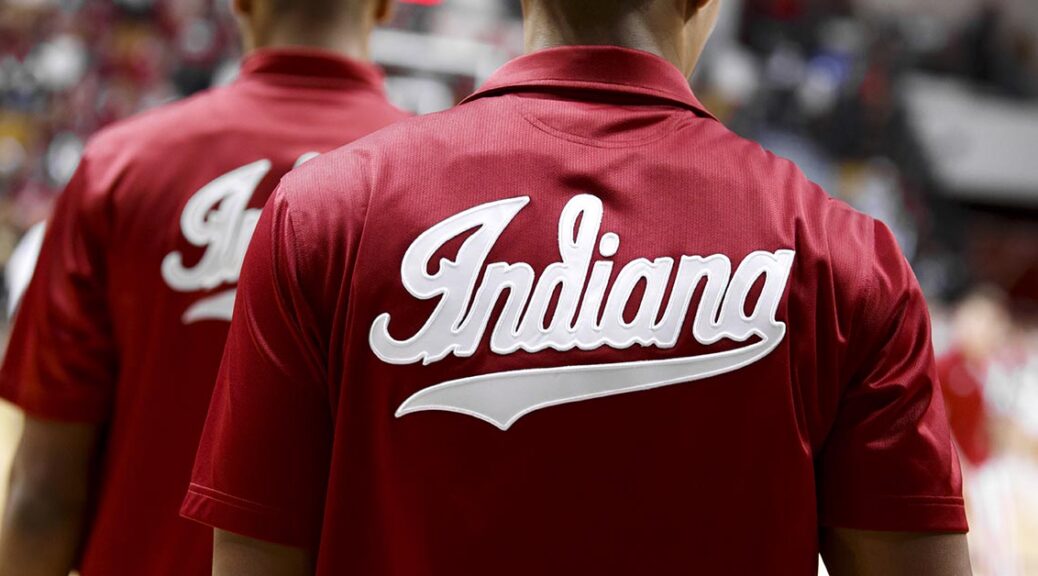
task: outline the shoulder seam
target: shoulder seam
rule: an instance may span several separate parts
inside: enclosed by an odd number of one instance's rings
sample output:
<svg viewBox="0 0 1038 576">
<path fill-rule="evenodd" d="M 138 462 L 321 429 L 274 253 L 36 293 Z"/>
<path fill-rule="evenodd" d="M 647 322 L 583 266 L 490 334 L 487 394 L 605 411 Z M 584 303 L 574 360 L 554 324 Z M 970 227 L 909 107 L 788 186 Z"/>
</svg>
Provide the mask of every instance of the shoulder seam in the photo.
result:
<svg viewBox="0 0 1038 576">
<path fill-rule="evenodd" d="M 856 344 L 862 340 L 866 314 L 873 306 L 876 293 L 873 278 L 868 271 L 874 267 L 875 261 L 875 236 L 876 220 L 870 216 L 858 213 L 851 208 L 830 197 L 829 202 L 837 203 L 837 208 L 842 211 L 847 211 L 865 218 L 866 237 L 863 242 L 868 252 L 861 265 L 856 268 L 854 275 L 855 287 L 863 285 L 863 295 L 856 302 L 852 309 L 851 324 L 848 340 L 848 347 L 853 350 Z M 860 366 L 860 361 L 845 356 L 844 363 L 853 365 L 845 366 L 845 370 L 841 370 L 845 381 L 840 383 L 842 388 L 841 397 L 845 394 Z M 832 256 L 830 231 L 827 225 L 826 238 L 826 247 L 830 265 L 836 266 Z"/>
</svg>

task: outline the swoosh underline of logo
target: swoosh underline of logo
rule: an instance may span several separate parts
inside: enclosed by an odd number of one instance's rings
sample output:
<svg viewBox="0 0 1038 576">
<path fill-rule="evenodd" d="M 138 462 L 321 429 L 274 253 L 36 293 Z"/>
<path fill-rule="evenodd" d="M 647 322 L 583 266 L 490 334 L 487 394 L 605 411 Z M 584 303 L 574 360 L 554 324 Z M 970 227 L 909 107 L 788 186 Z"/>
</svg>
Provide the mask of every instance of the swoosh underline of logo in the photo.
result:
<svg viewBox="0 0 1038 576">
<path fill-rule="evenodd" d="M 184 325 L 206 320 L 215 320 L 228 322 L 231 320 L 236 296 L 236 289 L 232 288 L 199 300 L 193 304 L 186 310 L 181 319 Z"/>
<path fill-rule="evenodd" d="M 420 411 L 442 411 L 459 413 L 483 420 L 505 432 L 523 416 L 540 409 L 558 405 L 646 390 L 704 379 L 738 370 L 759 360 L 774 350 L 783 339 L 785 330 L 781 334 L 737 349 L 688 357 L 654 360 L 530 369 L 493 373 L 449 381 L 420 390 L 402 403 L 396 412 L 397 418 Z"/>
</svg>

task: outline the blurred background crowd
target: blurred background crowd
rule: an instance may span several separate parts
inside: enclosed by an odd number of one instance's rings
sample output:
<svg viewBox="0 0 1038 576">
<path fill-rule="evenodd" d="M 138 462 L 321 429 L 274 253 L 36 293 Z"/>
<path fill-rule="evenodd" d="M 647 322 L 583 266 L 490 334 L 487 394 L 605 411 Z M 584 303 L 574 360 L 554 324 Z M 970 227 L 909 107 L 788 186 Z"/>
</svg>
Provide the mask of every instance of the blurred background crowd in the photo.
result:
<svg viewBox="0 0 1038 576">
<path fill-rule="evenodd" d="M 1033 0 L 724 0 L 723 19 L 693 83 L 699 98 L 732 129 L 793 160 L 830 193 L 885 221 L 894 230 L 931 301 L 939 363 L 952 428 L 963 457 L 972 525 L 971 543 L 978 575 L 1038 575 L 1038 3 Z M 225 0 L 3 0 L 0 4 L 0 267 L 7 300 L 26 275 L 15 248 L 31 227 L 47 218 L 51 204 L 75 169 L 86 138 L 112 121 L 235 78 L 240 47 Z M 523 50 L 518 0 L 414 0 L 398 3 L 393 21 L 375 35 L 373 58 L 387 70 L 387 89 L 397 105 L 422 114 L 453 106 L 501 64 Z M 15 433 L 0 432 L 0 470 L 5 470 Z"/>
</svg>

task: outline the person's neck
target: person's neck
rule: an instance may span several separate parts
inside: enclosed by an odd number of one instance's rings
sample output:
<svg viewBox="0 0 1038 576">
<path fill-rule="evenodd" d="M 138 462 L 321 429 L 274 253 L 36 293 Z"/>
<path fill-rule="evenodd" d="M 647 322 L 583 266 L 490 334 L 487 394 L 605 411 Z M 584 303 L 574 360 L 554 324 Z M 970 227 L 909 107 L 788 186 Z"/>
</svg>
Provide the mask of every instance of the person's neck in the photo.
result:
<svg viewBox="0 0 1038 576">
<path fill-rule="evenodd" d="M 299 47 L 322 50 L 352 59 L 365 61 L 370 60 L 369 34 L 360 34 L 353 31 L 344 31 L 315 34 L 311 31 L 307 32 L 298 32 L 286 29 L 270 30 L 261 37 L 256 37 L 249 47 L 249 51 L 260 49 L 295 48 Z"/>
<path fill-rule="evenodd" d="M 620 21 L 596 26 L 588 26 L 574 27 L 564 20 L 546 12 L 533 10 L 527 13 L 524 24 L 525 38 L 525 48 L 527 53 L 548 48 L 568 46 L 615 46 L 640 50 L 660 56 L 681 69 L 684 64 L 677 34 L 659 34 L 659 28 L 653 26 L 643 17 L 633 15 Z"/>
</svg>

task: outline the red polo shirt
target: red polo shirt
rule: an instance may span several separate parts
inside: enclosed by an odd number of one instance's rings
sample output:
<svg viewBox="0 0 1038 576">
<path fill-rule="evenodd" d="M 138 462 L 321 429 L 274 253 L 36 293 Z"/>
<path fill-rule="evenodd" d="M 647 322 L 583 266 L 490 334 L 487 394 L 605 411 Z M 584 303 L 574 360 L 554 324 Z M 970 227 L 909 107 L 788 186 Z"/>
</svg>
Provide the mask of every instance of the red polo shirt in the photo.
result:
<svg viewBox="0 0 1038 576">
<path fill-rule="evenodd" d="M 178 511 L 188 480 L 229 324 L 240 264 L 261 208 L 282 175 L 300 160 L 346 143 L 403 117 L 383 96 L 380 73 L 370 65 L 319 52 L 295 49 L 256 52 L 244 62 L 240 78 L 233 84 L 145 114 L 102 132 L 91 141 L 75 176 L 57 204 L 33 281 L 21 306 L 0 376 L 0 394 L 38 418 L 105 424 L 95 513 L 88 526 L 80 569 L 83 576 L 199 575 L 211 573 L 211 530 L 180 518 Z"/>
<path fill-rule="evenodd" d="M 319 575 L 648 574 L 816 574 L 819 526 L 915 531 L 965 531 L 959 474 L 934 373 L 927 309 L 915 278 L 887 228 L 826 195 L 791 164 L 726 131 L 694 98 L 682 73 L 654 55 L 611 47 L 574 47 L 537 52 L 508 63 L 478 92 L 452 111 L 404 122 L 317 160 L 287 176 L 265 210 L 249 252 L 232 328 L 183 514 L 226 530 L 317 550 Z"/>
</svg>

